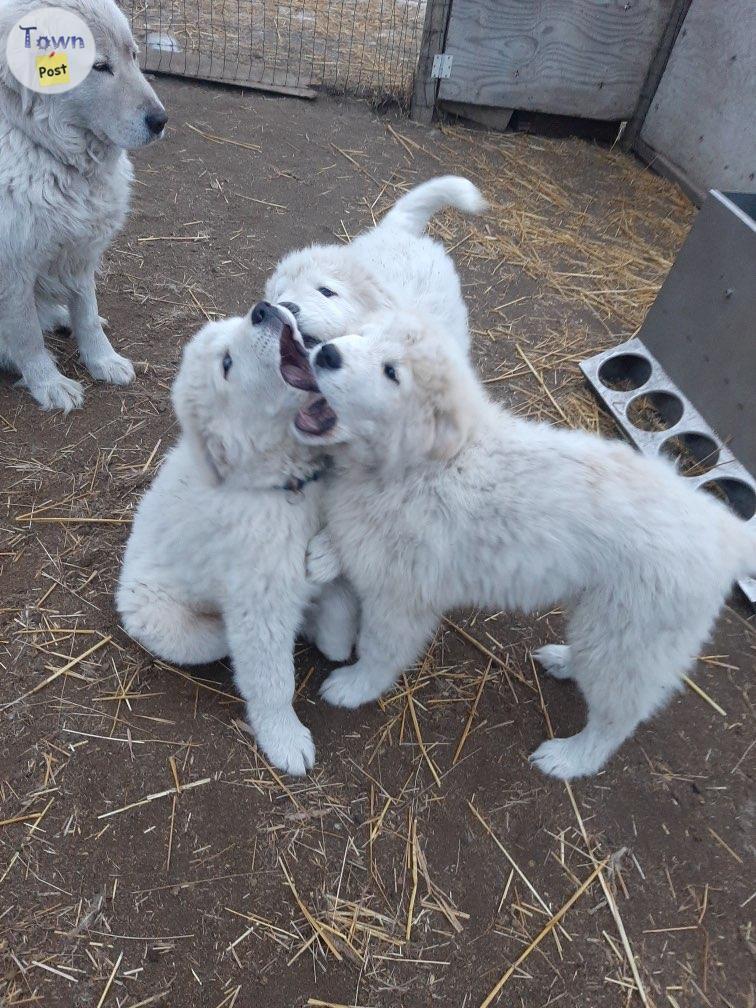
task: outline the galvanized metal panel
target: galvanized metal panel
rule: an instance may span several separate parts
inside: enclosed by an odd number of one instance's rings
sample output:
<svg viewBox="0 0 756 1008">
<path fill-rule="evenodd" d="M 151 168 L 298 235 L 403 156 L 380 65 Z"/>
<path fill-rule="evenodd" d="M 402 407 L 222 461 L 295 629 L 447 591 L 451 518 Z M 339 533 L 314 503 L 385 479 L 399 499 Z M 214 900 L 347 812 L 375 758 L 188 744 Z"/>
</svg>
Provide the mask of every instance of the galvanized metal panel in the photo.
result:
<svg viewBox="0 0 756 1008">
<path fill-rule="evenodd" d="M 644 144 L 656 151 L 695 188 L 706 190 L 710 188 L 750 191 L 756 189 L 756 131 L 754 127 L 754 109 L 756 105 L 756 3 L 752 0 L 693 0 L 651 104 L 640 134 Z"/>
<path fill-rule="evenodd" d="M 626 119 L 632 116 L 649 66 L 674 4 L 674 0 L 454 0 L 448 29 L 445 52 L 454 56 L 452 76 L 440 84 L 439 97 L 444 100 L 610 120 Z"/>
<path fill-rule="evenodd" d="M 756 221 L 756 196 L 712 192 L 703 206 L 657 298 L 648 313 L 638 336 L 747 469 L 756 476 Z"/>
</svg>

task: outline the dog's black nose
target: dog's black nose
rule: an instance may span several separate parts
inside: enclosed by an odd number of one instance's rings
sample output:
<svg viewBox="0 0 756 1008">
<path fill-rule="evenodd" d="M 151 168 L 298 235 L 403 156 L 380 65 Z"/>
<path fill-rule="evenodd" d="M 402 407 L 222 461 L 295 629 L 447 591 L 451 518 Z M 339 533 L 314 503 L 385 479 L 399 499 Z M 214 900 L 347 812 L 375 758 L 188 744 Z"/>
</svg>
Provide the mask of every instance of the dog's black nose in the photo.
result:
<svg viewBox="0 0 756 1008">
<path fill-rule="evenodd" d="M 259 301 L 253 308 L 251 314 L 251 320 L 254 325 L 259 325 L 266 319 L 271 317 L 274 313 L 273 305 L 266 301 Z"/>
<path fill-rule="evenodd" d="M 156 136 L 162 132 L 168 120 L 168 116 L 164 110 L 160 110 L 159 112 L 155 112 L 145 115 L 145 122 L 151 134 Z"/>
<path fill-rule="evenodd" d="M 337 347 L 330 343 L 324 345 L 319 349 L 315 358 L 316 365 L 322 368 L 334 370 L 341 368 L 342 364 L 342 357 Z"/>
<path fill-rule="evenodd" d="M 294 303 L 290 302 L 279 302 L 281 306 L 285 308 L 295 317 L 297 317 L 300 311 L 300 306 Z"/>
</svg>

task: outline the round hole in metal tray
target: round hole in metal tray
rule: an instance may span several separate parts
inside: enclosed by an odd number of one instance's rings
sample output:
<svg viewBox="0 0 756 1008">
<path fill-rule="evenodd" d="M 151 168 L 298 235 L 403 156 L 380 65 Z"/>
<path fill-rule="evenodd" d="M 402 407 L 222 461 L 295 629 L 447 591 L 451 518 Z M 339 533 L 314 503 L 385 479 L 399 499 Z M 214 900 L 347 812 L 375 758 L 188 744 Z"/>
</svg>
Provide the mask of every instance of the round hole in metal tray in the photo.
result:
<svg viewBox="0 0 756 1008">
<path fill-rule="evenodd" d="M 719 460 L 719 448 L 714 439 L 708 435 L 698 432 L 682 432 L 666 439 L 659 448 L 660 453 L 675 461 L 678 470 L 683 476 L 690 477 L 702 476 L 716 466 Z"/>
<path fill-rule="evenodd" d="M 683 402 L 680 397 L 672 393 L 664 391 L 651 391 L 634 397 L 629 404 L 626 413 L 628 421 L 641 430 L 653 432 L 665 431 L 677 424 L 683 416 L 684 408 Z"/>
<path fill-rule="evenodd" d="M 756 514 L 756 490 L 750 485 L 744 481 L 733 477 L 717 477 L 702 484 L 701 488 L 717 497 L 725 503 L 742 519 L 749 520 Z"/>
<path fill-rule="evenodd" d="M 640 354 L 628 352 L 614 355 L 603 361 L 598 370 L 598 377 L 602 385 L 613 390 L 624 391 L 630 391 L 640 388 L 648 382 L 652 372 L 651 362 Z"/>
</svg>

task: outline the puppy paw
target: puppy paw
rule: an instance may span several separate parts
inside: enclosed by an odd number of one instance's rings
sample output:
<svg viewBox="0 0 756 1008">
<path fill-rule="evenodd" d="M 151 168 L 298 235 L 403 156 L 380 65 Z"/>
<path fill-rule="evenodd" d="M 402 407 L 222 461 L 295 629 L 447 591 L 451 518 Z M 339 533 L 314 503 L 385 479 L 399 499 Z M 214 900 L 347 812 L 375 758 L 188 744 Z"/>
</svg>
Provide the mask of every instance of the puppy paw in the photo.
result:
<svg viewBox="0 0 756 1008">
<path fill-rule="evenodd" d="M 568 645 L 545 645 L 533 652 L 533 657 L 549 675 L 557 679 L 568 679 L 573 677 L 570 665 L 570 650 Z"/>
<path fill-rule="evenodd" d="M 277 715 L 257 724 L 254 733 L 257 743 L 269 761 L 278 769 L 291 776 L 304 776 L 308 770 L 313 768 L 315 761 L 315 748 L 310 731 L 299 720 L 292 709 L 285 713 Z"/>
<path fill-rule="evenodd" d="M 581 733 L 572 737 L 547 740 L 540 745 L 530 757 L 530 762 L 545 774 L 563 780 L 592 775 L 600 768 L 604 761 L 602 757 L 586 748 Z"/>
<path fill-rule="evenodd" d="M 79 382 L 67 378 L 59 372 L 55 372 L 48 377 L 30 382 L 21 381 L 17 384 L 24 385 L 43 410 L 51 411 L 59 410 L 66 414 L 75 409 L 82 408 L 84 397 L 84 388 Z"/>
<path fill-rule="evenodd" d="M 384 691 L 383 683 L 377 683 L 373 676 L 360 670 L 359 662 L 354 665 L 340 668 L 331 673 L 320 688 L 320 694 L 330 705 L 353 709 L 379 698 Z"/>
<path fill-rule="evenodd" d="M 326 530 L 322 530 L 311 539 L 306 550 L 306 577 L 309 582 L 315 584 L 324 584 L 334 581 L 341 573 L 339 558 L 333 547 L 330 536 Z"/>
<path fill-rule="evenodd" d="M 135 372 L 131 361 L 113 351 L 112 353 L 100 358 L 86 358 L 83 362 L 90 375 L 96 380 L 116 385 L 129 385 L 135 378 Z"/>
</svg>

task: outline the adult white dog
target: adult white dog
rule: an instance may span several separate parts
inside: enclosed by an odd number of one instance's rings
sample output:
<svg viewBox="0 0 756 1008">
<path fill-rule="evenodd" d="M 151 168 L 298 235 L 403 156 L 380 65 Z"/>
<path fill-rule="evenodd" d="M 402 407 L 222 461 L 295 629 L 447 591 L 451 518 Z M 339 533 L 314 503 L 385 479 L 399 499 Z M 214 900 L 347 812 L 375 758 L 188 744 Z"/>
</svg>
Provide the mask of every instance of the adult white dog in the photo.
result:
<svg viewBox="0 0 756 1008">
<path fill-rule="evenodd" d="M 468 316 L 456 270 L 443 245 L 424 234 L 428 220 L 447 205 L 469 214 L 481 213 L 487 206 L 479 190 L 467 178 L 442 175 L 418 186 L 402 196 L 377 225 L 346 245 L 316 245 L 291 253 L 280 262 L 266 286 L 266 296 L 272 303 L 283 303 L 296 316 L 306 347 L 358 330 L 371 314 L 395 307 L 411 307 L 440 321 L 448 338 L 466 352 L 469 347 Z"/>
<path fill-rule="evenodd" d="M 272 763 L 288 773 L 301 774 L 314 764 L 314 747 L 310 733 L 293 711 L 295 635 L 314 590 L 305 575 L 305 546 L 320 526 L 317 453 L 293 438 L 290 421 L 304 398 L 284 382 L 279 371 L 297 367 L 297 350 L 292 347 L 293 317 L 262 302 L 246 316 L 207 324 L 187 346 L 172 392 L 182 434 L 138 508 L 124 558 L 116 600 L 125 630 L 149 651 L 169 661 L 190 665 L 210 662 L 231 655 L 237 688 L 246 702 L 247 718 L 259 744 Z"/>
<path fill-rule="evenodd" d="M 114 351 L 103 330 L 96 301 L 95 274 L 102 254 L 123 223 L 127 212 L 132 169 L 124 150 L 141 147 L 162 134 L 167 118 L 163 107 L 137 66 L 135 44 L 126 18 L 112 0 L 57 0 L 55 5 L 79 15 L 91 29 L 96 45 L 95 65 L 83 82 L 65 93 L 42 95 L 23 87 L 10 72 L 6 59 L 6 38 L 19 17 L 43 5 L 33 0 L 4 0 L 0 8 L 0 314 L 0 365 L 21 374 L 21 382 L 43 408 L 67 411 L 83 404 L 82 384 L 62 376 L 44 342 L 43 332 L 70 324 L 84 365 L 95 380 L 127 385 L 135 377 L 131 362 Z"/>
<path fill-rule="evenodd" d="M 756 570 L 756 535 L 718 501 L 692 488 L 666 462 L 644 458 L 622 443 L 518 419 L 489 400 L 467 361 L 446 352 L 435 331 L 419 326 L 409 333 L 400 318 L 384 329 L 343 337 L 310 352 L 315 378 L 325 398 L 314 399 L 296 425 L 306 443 L 337 447 L 338 477 L 326 491 L 327 530 L 315 540 L 309 561 L 329 575 L 330 548 L 363 602 L 357 664 L 333 671 L 321 691 L 331 703 L 351 708 L 379 697 L 417 657 L 444 610 L 464 605 L 531 610 L 563 603 L 568 611 L 567 646 L 543 646 L 535 655 L 552 676 L 575 679 L 588 702 L 587 726 L 576 736 L 545 741 L 531 758 L 543 772 L 565 779 L 595 773 L 636 727 L 666 701 L 696 657 L 734 579 Z"/>
</svg>

